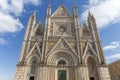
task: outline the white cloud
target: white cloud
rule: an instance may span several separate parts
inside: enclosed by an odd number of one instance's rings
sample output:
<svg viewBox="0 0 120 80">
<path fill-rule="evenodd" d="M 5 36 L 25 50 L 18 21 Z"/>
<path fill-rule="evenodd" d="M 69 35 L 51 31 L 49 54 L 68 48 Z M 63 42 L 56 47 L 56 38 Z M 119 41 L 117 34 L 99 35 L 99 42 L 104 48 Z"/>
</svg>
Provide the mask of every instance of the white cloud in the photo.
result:
<svg viewBox="0 0 120 80">
<path fill-rule="evenodd" d="M 18 20 L 20 19 L 17 19 L 8 14 L 6 14 L 2 12 L 0 12 L 0 33 L 4 33 L 8 32 L 13 33 L 18 31 L 22 29 L 23 27 L 22 23 Z"/>
<path fill-rule="evenodd" d="M 94 5 L 99 4 L 100 0 L 89 0 L 89 2 L 91 6 Z"/>
<path fill-rule="evenodd" d="M 14 15 L 20 14 L 23 10 L 23 5 L 24 7 L 23 0 L 14 0 L 8 1 L 10 0 L 3 0 L 5 1 L 0 1 L 0 11 L 8 14 L 11 13 L 16 14 Z"/>
<path fill-rule="evenodd" d="M 23 0 L 11 0 L 11 6 L 10 4 L 11 10 L 10 8 L 11 12 L 12 12 L 16 15 L 20 15 L 18 14 L 22 13 L 24 6 Z"/>
<path fill-rule="evenodd" d="M 41 0 L 24 0 L 25 3 L 31 3 L 35 5 L 41 5 L 42 4 Z"/>
<path fill-rule="evenodd" d="M 119 22 L 120 18 L 120 0 L 89 0 L 89 5 L 87 5 L 87 9 L 85 10 L 81 16 L 83 17 L 81 18 L 86 20 L 87 19 L 88 11 L 90 10 L 93 15 L 95 16 L 97 24 L 99 28 L 105 27 L 110 24 L 112 23 L 116 23 Z"/>
<path fill-rule="evenodd" d="M 108 63 L 115 62 L 113 61 L 120 60 L 120 53 L 112 55 L 111 55 L 107 57 L 106 58 Z"/>
<path fill-rule="evenodd" d="M 0 45 L 4 45 L 8 42 L 2 38 L 0 38 Z"/>
<path fill-rule="evenodd" d="M 117 54 L 113 55 L 106 57 L 108 59 L 120 58 L 120 54 Z"/>
<path fill-rule="evenodd" d="M 41 5 L 42 4 L 41 0 L 2 0 L 4 1 L 1 0 L 0 3 L 0 10 L 3 12 L 8 13 L 12 13 L 16 15 L 20 15 L 18 14 L 22 13 L 23 10 L 25 5 L 27 4 L 36 5 L 34 6 Z"/>
<path fill-rule="evenodd" d="M 110 44 L 105 46 L 103 49 L 106 50 L 113 50 L 119 48 L 120 48 L 120 42 L 111 42 Z"/>
<path fill-rule="evenodd" d="M 41 6 L 41 0 L 0 0 L 0 33 L 8 33 L 6 32 L 14 33 L 22 29 L 23 27 L 23 25 L 19 19 L 20 18 L 15 18 L 18 17 L 19 17 L 20 13 L 21 15 L 24 9 L 24 6 L 27 5 L 31 4 L 37 6 L 35 5 L 39 5 L 40 4 Z"/>
</svg>

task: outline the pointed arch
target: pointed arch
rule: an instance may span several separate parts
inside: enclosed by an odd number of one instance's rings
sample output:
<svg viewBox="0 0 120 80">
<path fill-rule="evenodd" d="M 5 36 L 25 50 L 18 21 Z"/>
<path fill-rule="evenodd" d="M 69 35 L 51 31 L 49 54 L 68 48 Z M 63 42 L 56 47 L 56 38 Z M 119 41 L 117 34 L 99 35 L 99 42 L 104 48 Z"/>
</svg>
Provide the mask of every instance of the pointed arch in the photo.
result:
<svg viewBox="0 0 120 80">
<path fill-rule="evenodd" d="M 34 29 L 34 33 L 33 34 L 34 36 L 38 36 L 39 34 L 39 36 L 43 35 L 43 31 L 42 22 L 40 21 Z"/>
<path fill-rule="evenodd" d="M 31 69 L 30 73 L 33 74 L 35 74 L 36 70 L 35 71 L 37 64 L 37 60 L 32 60 L 31 63 Z"/>
<path fill-rule="evenodd" d="M 38 60 L 36 61 L 40 61 L 41 55 L 40 49 L 38 43 L 36 42 L 33 47 L 27 55 L 26 57 L 26 61 L 25 62 L 30 65 L 30 63 L 33 57 L 34 57 Z M 33 52 L 35 51 L 35 48 L 38 53 Z"/>
<path fill-rule="evenodd" d="M 87 54 L 87 52 L 90 50 L 91 51 L 90 53 L 92 53 L 92 56 L 97 57 L 97 54 L 95 50 L 92 47 L 89 42 L 87 42 L 82 58 L 84 59 Z M 90 55 L 91 55 L 91 54 Z"/>
<path fill-rule="evenodd" d="M 38 64 L 40 61 L 40 57 L 36 56 L 38 55 L 33 55 L 29 57 L 28 57 L 25 62 L 26 62 L 26 64 L 30 66 L 32 61 L 35 60 L 36 60 Z"/>
<path fill-rule="evenodd" d="M 74 55 L 71 51 L 67 50 L 55 50 L 57 51 L 53 51 L 47 58 L 46 56 L 47 62 L 47 64 L 50 65 L 58 65 L 56 63 L 61 59 L 62 59 L 66 60 L 67 64 L 67 66 L 76 65 L 78 64 L 78 57 Z"/>
<path fill-rule="evenodd" d="M 69 64 L 66 58 L 60 57 L 62 58 L 57 59 L 56 61 L 56 65 L 59 66 L 65 66 Z"/>
<path fill-rule="evenodd" d="M 34 50 L 35 52 L 35 48 L 38 52 L 38 55 L 36 56 L 39 56 L 41 59 L 41 54 L 42 56 L 41 51 L 37 42 L 36 42 L 33 47 L 29 52 L 26 57 L 26 59 L 30 57 L 31 55 L 36 54 L 37 54 L 37 53 L 33 53 Z"/>
<path fill-rule="evenodd" d="M 99 64 L 98 57 L 93 55 L 87 55 L 83 58 L 83 62 L 86 66 L 87 65 L 87 61 L 89 57 L 90 57 L 95 60 L 96 64 Z"/>
<path fill-rule="evenodd" d="M 33 56 L 32 56 L 28 59 L 27 64 L 29 67 L 29 74 L 28 79 L 33 80 L 37 77 L 36 76 L 35 74 L 37 73 L 37 66 L 39 62 L 39 58 L 35 55 Z"/>
<path fill-rule="evenodd" d="M 87 37 L 91 36 L 90 28 L 88 26 L 85 22 L 83 22 L 81 30 L 81 34 L 83 37 Z"/>
<path fill-rule="evenodd" d="M 95 58 L 89 57 L 88 57 L 87 61 L 88 71 L 89 69 L 89 74 L 95 74 L 96 62 L 94 59 Z"/>
<path fill-rule="evenodd" d="M 94 59 L 96 58 L 94 58 L 90 56 L 87 58 L 87 63 L 86 61 L 88 69 L 89 77 L 90 80 L 98 80 L 99 76 L 98 78 L 97 64 L 97 61 Z"/>
</svg>

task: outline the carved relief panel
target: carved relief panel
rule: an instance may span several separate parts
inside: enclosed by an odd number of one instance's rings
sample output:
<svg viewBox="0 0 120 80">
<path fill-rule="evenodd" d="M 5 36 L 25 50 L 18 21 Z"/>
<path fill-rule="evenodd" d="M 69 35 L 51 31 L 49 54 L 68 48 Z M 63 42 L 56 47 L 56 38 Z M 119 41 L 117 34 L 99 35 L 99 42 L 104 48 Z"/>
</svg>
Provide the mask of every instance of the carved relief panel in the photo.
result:
<svg viewBox="0 0 120 80">
<path fill-rule="evenodd" d="M 68 9 L 66 9 L 62 6 L 60 7 L 59 8 L 55 14 L 54 16 L 61 17 L 65 17 L 70 16 L 70 13 L 66 10 Z"/>
<path fill-rule="evenodd" d="M 67 12 L 66 11 L 62 6 L 59 10 L 59 12 L 58 16 L 68 16 Z"/>
<path fill-rule="evenodd" d="M 71 26 L 71 35 L 74 36 L 75 34 L 75 25 L 72 21 Z"/>
<path fill-rule="evenodd" d="M 71 27 L 68 23 L 55 23 L 54 26 L 54 36 L 66 36 L 70 35 L 70 31 Z"/>
</svg>

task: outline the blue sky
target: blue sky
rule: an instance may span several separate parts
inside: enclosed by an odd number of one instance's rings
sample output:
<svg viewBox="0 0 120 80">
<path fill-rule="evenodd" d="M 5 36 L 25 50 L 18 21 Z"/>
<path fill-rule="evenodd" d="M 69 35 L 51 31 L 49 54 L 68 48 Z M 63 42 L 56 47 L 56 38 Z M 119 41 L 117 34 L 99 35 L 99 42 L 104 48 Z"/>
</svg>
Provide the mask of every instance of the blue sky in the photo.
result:
<svg viewBox="0 0 120 80">
<path fill-rule="evenodd" d="M 118 0 L 0 0 L 0 65 L 0 80 L 13 80 L 13 77 L 15 72 L 16 66 L 20 52 L 22 43 L 26 28 L 28 19 L 29 19 L 29 17 L 35 10 L 37 13 L 37 21 L 38 23 L 41 19 L 44 25 L 45 21 L 46 9 L 49 1 L 51 3 L 52 11 L 52 12 L 56 10 L 61 3 L 62 3 L 67 7 L 70 12 L 72 12 L 72 7 L 74 2 L 75 2 L 78 8 L 79 18 L 80 22 L 82 20 L 86 20 L 88 10 L 89 12 L 89 9 L 94 16 L 95 16 L 99 30 L 105 55 L 107 60 L 107 63 L 110 63 L 119 59 L 120 59 L 120 13 L 120 1 Z"/>
</svg>

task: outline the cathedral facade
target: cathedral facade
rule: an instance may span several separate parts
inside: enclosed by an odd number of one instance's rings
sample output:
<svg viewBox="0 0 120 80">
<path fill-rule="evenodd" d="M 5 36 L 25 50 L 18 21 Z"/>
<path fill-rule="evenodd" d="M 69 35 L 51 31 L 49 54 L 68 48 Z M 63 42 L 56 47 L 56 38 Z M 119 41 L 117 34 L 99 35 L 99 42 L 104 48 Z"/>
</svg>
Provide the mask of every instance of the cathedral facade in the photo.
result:
<svg viewBox="0 0 120 80">
<path fill-rule="evenodd" d="M 43 26 L 41 21 L 38 23 L 36 23 L 36 14 L 34 13 L 30 16 L 23 43 L 19 59 L 17 66 L 15 75 L 14 80 L 111 80 L 110 77 L 108 69 L 104 55 L 101 43 L 100 38 L 95 20 L 94 16 L 89 12 L 88 16 L 88 20 L 86 24 L 86 22 L 84 22 L 80 25 L 79 26 L 78 13 L 76 5 L 73 5 L 73 12 L 72 14 L 67 10 L 63 4 L 60 5 L 56 11 L 51 14 L 51 5 L 49 4 L 47 8 L 46 17 L 46 21 L 45 26 Z"/>
</svg>

